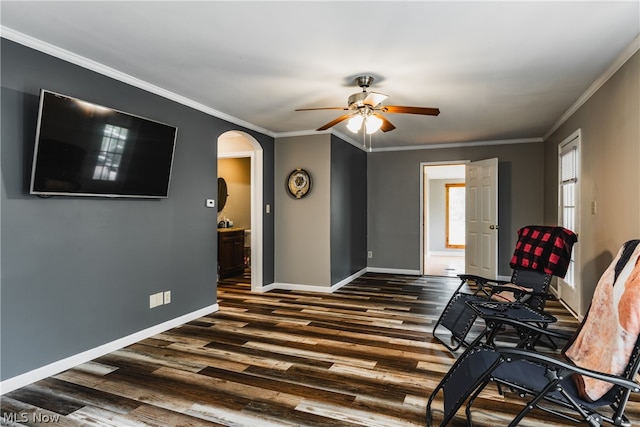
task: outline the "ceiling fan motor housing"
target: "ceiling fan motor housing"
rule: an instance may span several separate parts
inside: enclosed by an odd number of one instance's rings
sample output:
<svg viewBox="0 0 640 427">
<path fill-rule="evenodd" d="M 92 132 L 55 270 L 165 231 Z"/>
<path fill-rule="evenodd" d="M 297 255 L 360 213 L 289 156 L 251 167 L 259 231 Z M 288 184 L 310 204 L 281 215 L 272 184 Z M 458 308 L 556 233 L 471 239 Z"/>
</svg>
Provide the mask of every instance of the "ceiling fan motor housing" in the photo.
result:
<svg viewBox="0 0 640 427">
<path fill-rule="evenodd" d="M 365 105 L 365 101 L 369 93 L 365 92 L 357 92 L 359 93 L 352 94 L 348 99 L 348 103 L 349 109 L 357 109 L 362 107 Z"/>
</svg>

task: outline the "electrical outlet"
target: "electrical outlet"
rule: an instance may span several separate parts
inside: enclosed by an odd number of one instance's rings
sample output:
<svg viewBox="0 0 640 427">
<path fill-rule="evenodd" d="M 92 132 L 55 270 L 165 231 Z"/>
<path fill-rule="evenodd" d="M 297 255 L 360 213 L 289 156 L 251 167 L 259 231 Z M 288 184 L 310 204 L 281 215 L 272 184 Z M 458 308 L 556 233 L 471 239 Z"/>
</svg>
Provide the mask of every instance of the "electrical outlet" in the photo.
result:
<svg viewBox="0 0 640 427">
<path fill-rule="evenodd" d="M 159 305 L 161 305 L 161 303 L 159 304 L 158 298 L 158 294 L 157 293 L 155 294 L 150 295 L 150 308 L 154 308 L 158 306 Z"/>
<path fill-rule="evenodd" d="M 171 291 L 165 291 L 163 295 L 164 295 L 164 299 L 163 303 L 165 304 L 169 304 L 171 301 Z"/>
<path fill-rule="evenodd" d="M 160 292 L 155 294 L 150 295 L 150 300 L 149 306 L 150 308 L 154 308 L 156 307 L 164 304 L 163 298 L 164 298 L 164 292 Z"/>
<path fill-rule="evenodd" d="M 368 251 L 368 258 L 371 259 L 373 258 L 373 253 L 372 251 Z"/>
</svg>

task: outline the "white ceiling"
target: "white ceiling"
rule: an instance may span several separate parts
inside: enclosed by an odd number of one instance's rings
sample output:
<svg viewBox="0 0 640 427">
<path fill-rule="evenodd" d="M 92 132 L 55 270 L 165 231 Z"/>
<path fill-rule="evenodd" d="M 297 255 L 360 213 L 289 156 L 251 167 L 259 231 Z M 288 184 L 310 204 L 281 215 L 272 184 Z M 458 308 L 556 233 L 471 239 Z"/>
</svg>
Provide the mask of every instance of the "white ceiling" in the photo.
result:
<svg viewBox="0 0 640 427">
<path fill-rule="evenodd" d="M 373 148 L 421 146 L 435 144 L 512 140 L 541 140 L 619 58 L 637 49 L 640 20 L 640 1 L 495 1 L 448 2 L 426 1 L 299 1 L 93 2 L 32 2 L 0 1 L 3 36 L 129 81 L 227 119 L 276 136 L 308 133 L 343 113 L 339 111 L 294 112 L 295 108 L 346 106 L 348 96 L 361 90 L 352 83 L 357 74 L 371 74 L 376 78 L 370 90 L 388 94 L 387 105 L 439 107 L 442 113 L 437 117 L 390 113 L 386 116 L 398 129 L 373 135 Z M 334 130 L 360 141 L 341 124 Z"/>
</svg>

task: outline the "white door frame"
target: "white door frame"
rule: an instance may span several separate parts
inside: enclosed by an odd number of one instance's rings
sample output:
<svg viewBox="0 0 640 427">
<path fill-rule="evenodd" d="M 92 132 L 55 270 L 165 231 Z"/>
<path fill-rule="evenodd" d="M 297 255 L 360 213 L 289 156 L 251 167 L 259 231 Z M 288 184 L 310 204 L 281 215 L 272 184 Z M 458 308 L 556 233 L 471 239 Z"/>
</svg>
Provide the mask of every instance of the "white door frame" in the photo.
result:
<svg viewBox="0 0 640 427">
<path fill-rule="evenodd" d="M 245 138 L 253 147 L 253 151 L 245 151 L 218 153 L 218 159 L 225 158 L 250 158 L 251 164 L 251 256 L 251 292 L 262 292 L 264 284 L 263 281 L 263 215 L 262 211 L 263 201 L 263 151 L 261 146 L 253 137 L 243 132 L 233 131 L 242 134 Z"/>
<path fill-rule="evenodd" d="M 460 160 L 456 161 L 425 162 L 420 162 L 420 200 L 419 204 L 420 208 L 420 252 L 420 275 L 425 275 L 425 228 L 428 224 L 427 219 L 428 213 L 425 209 L 425 194 L 426 188 L 425 183 L 428 179 L 425 173 L 425 168 L 433 166 L 458 165 L 465 165 L 469 163 L 469 160 Z"/>
</svg>

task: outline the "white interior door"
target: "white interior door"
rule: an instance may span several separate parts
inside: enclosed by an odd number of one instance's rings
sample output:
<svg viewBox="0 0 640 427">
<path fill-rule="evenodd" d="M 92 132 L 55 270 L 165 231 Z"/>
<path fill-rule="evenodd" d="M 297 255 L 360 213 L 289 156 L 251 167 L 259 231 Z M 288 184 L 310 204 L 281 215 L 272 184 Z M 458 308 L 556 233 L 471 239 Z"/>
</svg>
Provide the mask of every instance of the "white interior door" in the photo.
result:
<svg viewBox="0 0 640 427">
<path fill-rule="evenodd" d="M 497 278 L 498 218 L 497 202 L 498 176 L 498 158 L 492 158 L 467 164 L 466 169 L 466 234 L 465 257 L 465 273 L 493 279 Z"/>
</svg>

